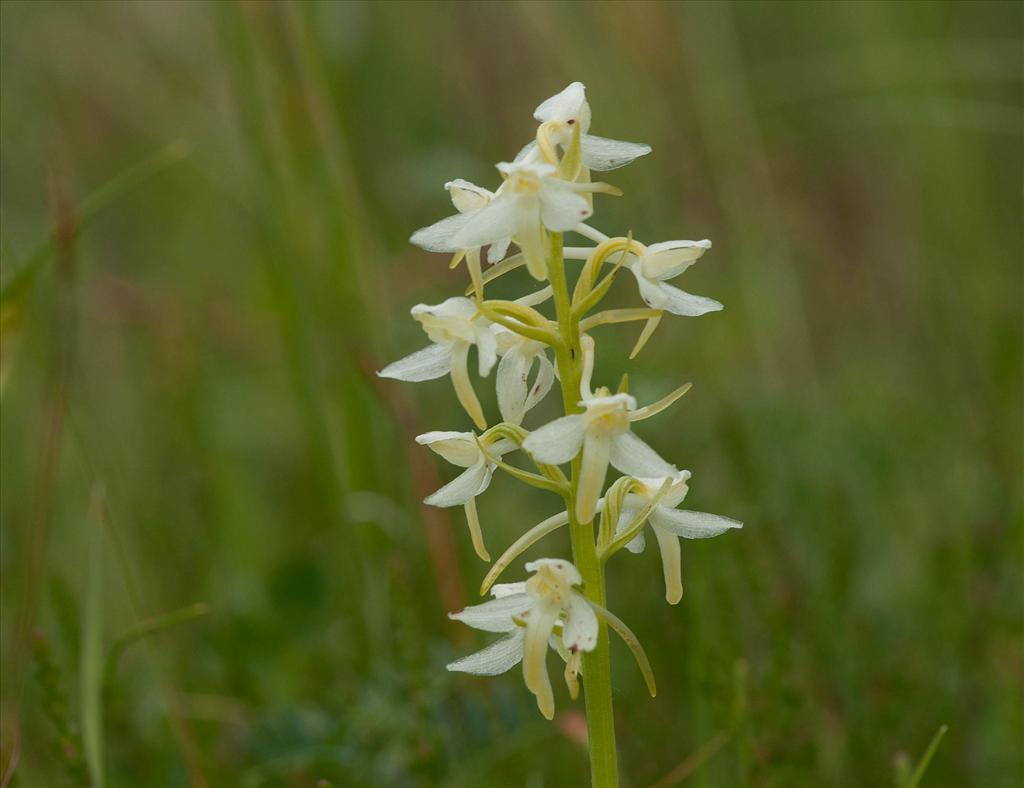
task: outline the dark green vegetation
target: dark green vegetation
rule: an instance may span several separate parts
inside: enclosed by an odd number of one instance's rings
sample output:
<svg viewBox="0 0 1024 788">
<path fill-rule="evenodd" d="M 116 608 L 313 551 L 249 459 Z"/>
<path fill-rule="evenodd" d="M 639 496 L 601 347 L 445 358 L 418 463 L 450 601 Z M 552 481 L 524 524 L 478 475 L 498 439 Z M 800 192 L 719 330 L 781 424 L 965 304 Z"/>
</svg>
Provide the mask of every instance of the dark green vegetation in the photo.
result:
<svg viewBox="0 0 1024 788">
<path fill-rule="evenodd" d="M 782 786 L 889 786 L 921 756 L 942 723 L 950 727 L 920 785 L 1001 788 L 1024 782 L 1022 644 L 1022 6 L 1018 4 L 533 4 L 25 3 L 0 4 L 0 235 L 4 291 L 2 441 L 3 762 L 18 757 L 17 786 L 56 786 L 102 769 L 110 786 L 213 785 L 580 785 L 587 779 L 578 712 L 560 690 L 556 723 L 543 722 L 517 674 L 485 681 L 445 673 L 444 662 L 483 643 L 443 614 L 472 600 L 486 567 L 473 555 L 460 514 L 425 509 L 418 501 L 453 472 L 410 438 L 421 430 L 470 428 L 446 381 L 410 386 L 375 379 L 368 373 L 426 343 L 407 309 L 460 290 L 465 274 L 405 243 L 411 231 L 451 211 L 441 184 L 456 175 L 494 186 L 493 162 L 511 158 L 533 130 L 532 107 L 576 78 L 587 83 L 598 135 L 651 142 L 655 154 L 609 177 L 627 197 L 598 199 L 597 227 L 649 241 L 710 237 L 715 247 L 677 284 L 726 303 L 724 313 L 665 322 L 631 370 L 632 391 L 647 402 L 692 379 L 693 392 L 638 432 L 693 476 L 689 506 L 744 519 L 744 531 L 685 546 L 683 603 L 664 604 L 657 553 L 617 558 L 609 569 L 610 605 L 645 641 L 661 690 L 652 702 L 625 648 L 612 647 L 625 785 Z M 480 508 L 492 555 L 559 504 L 498 477 Z M 599 383 L 616 385 L 637 328 L 603 328 Z M 636 290 L 627 276 L 612 305 L 633 304 Z M 568 550 L 561 534 L 530 555 Z M 553 397 L 527 424 L 555 413 Z M 478 387 L 493 406 L 492 380 Z"/>
</svg>

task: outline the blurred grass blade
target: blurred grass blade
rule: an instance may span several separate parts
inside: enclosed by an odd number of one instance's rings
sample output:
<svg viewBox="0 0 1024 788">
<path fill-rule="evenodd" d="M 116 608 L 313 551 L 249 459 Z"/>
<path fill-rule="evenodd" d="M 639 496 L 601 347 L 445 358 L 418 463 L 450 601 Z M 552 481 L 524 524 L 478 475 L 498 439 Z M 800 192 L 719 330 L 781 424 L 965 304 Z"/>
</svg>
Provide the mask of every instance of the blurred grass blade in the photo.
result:
<svg viewBox="0 0 1024 788">
<path fill-rule="evenodd" d="M 101 212 L 123 195 L 160 173 L 171 165 L 184 159 L 189 153 L 188 144 L 183 140 L 176 140 L 116 175 L 99 187 L 80 203 L 76 227 L 78 233 L 84 231 Z M 5 306 L 9 299 L 15 299 L 26 290 L 30 290 L 36 274 L 51 257 L 55 249 L 55 235 L 51 234 L 39 244 L 28 258 L 0 289 L 0 307 Z"/>
<path fill-rule="evenodd" d="M 5 390 L 15 353 L 18 347 L 32 295 L 36 277 L 56 251 L 57 229 L 37 246 L 26 262 L 17 268 L 0 290 L 0 396 Z M 182 139 L 171 143 L 145 159 L 129 167 L 102 185 L 80 204 L 80 214 L 76 219 L 75 232 L 80 233 L 86 229 L 94 218 L 120 197 L 185 157 L 188 153 L 188 146 Z"/>
<path fill-rule="evenodd" d="M 104 673 L 103 686 L 108 692 L 112 685 L 121 655 L 132 644 L 146 637 L 208 614 L 209 606 L 202 602 L 193 604 L 143 620 L 117 638 L 108 651 Z"/>
<path fill-rule="evenodd" d="M 918 788 L 920 782 L 923 777 L 936 753 L 941 742 L 948 730 L 948 725 L 943 724 L 933 737 L 927 749 L 921 758 L 909 779 L 901 788 Z"/>
<path fill-rule="evenodd" d="M 0 396 L 5 390 L 15 351 L 19 345 L 24 321 L 32 291 L 31 285 L 31 277 L 22 285 L 13 289 L 9 296 L 0 300 Z"/>
<path fill-rule="evenodd" d="M 83 615 L 80 683 L 83 749 L 91 783 L 96 788 L 104 786 L 103 762 L 102 647 L 103 535 L 101 509 L 103 505 L 103 487 L 97 484 L 93 490 L 86 536 L 86 584 Z"/>
</svg>

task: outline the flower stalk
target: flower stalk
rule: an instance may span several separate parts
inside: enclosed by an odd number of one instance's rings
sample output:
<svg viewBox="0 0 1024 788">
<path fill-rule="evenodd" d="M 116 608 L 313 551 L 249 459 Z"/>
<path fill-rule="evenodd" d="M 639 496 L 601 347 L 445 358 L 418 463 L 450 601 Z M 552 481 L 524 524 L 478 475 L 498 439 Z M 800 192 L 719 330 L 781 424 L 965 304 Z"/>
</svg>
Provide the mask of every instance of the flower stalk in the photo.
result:
<svg viewBox="0 0 1024 788">
<path fill-rule="evenodd" d="M 479 590 L 493 599 L 449 614 L 451 619 L 502 637 L 477 652 L 452 661 L 448 670 L 495 676 L 522 664 L 522 678 L 543 717 L 554 719 L 555 698 L 546 663 L 551 649 L 565 662 L 564 678 L 570 699 L 577 699 L 582 673 L 592 784 L 598 788 L 616 788 L 619 774 L 611 689 L 610 632 L 615 632 L 630 649 L 653 698 L 656 688 L 649 661 L 637 637 L 607 606 L 605 569 L 619 551 L 642 552 L 649 524 L 661 554 L 666 601 L 676 605 L 683 595 L 679 540 L 711 537 L 742 524 L 713 514 L 676 509 L 688 491 L 689 472 L 667 462 L 632 431 L 634 424 L 658 415 L 690 390 L 689 382 L 652 404 L 639 407 L 623 374 L 617 391 L 593 385 L 596 355 L 593 329 L 643 320 L 644 327 L 630 357 L 641 351 L 666 313 L 693 317 L 722 309 L 718 301 L 686 293 L 666 282 L 688 268 L 711 246 L 710 241 L 671 241 L 645 245 L 631 235 L 611 236 L 583 222 L 594 213 L 594 195 L 622 195 L 615 186 L 591 179 L 591 172 L 613 170 L 651 152 L 646 145 L 602 138 L 589 133 L 591 115 L 582 84 L 574 83 L 536 108 L 537 133 L 513 161 L 497 165 L 505 182 L 494 192 L 457 178 L 445 185 L 458 213 L 412 234 L 412 242 L 426 249 L 451 255 L 452 268 L 465 259 L 469 282 L 464 294 L 435 305 L 419 304 L 410 310 L 433 344 L 383 368 L 379 375 L 414 382 L 450 377 L 458 399 L 477 432 L 433 431 L 416 438 L 462 472 L 424 501 L 431 506 L 464 508 L 473 549 L 483 561 L 491 561 L 485 542 L 486 515 L 476 505 L 497 472 L 561 499 L 564 510 L 523 531 L 488 570 Z M 498 577 L 522 554 L 564 527 L 568 531 L 572 559 L 544 558 L 525 563 L 528 580 L 497 584 Z M 633 274 L 643 306 L 596 311 L 625 268 Z M 523 426 L 524 419 L 559 380 L 564 415 L 531 430 Z M 487 299 L 487 285 L 524 267 L 530 279 L 531 289 L 515 300 Z M 490 426 L 471 379 L 474 365 L 482 379 L 494 368 L 500 421 Z M 507 461 L 506 454 L 525 453 L 537 472 Z M 593 243 L 593 247 L 563 246 L 567 231 Z M 571 286 L 566 261 L 582 262 Z M 624 474 L 605 488 L 610 468 Z M 483 270 L 484 246 L 490 270 Z M 519 251 L 507 256 L 513 242 Z"/>
<path fill-rule="evenodd" d="M 601 620 L 598 627 L 597 647 L 583 656 L 583 678 L 592 784 L 597 788 L 618 786 L 617 748 L 615 737 L 611 680 L 610 646 L 606 624 Z M 573 314 L 565 275 L 561 234 L 551 233 L 549 238 L 548 269 L 563 349 L 556 356 L 565 414 L 580 413 L 578 398 L 584 363 L 579 322 Z M 583 592 L 585 597 L 604 608 L 606 604 L 603 567 L 598 558 L 592 521 L 579 523 L 575 511 L 583 449 L 573 461 L 569 492 L 565 500 L 573 559 L 583 579 Z"/>
</svg>

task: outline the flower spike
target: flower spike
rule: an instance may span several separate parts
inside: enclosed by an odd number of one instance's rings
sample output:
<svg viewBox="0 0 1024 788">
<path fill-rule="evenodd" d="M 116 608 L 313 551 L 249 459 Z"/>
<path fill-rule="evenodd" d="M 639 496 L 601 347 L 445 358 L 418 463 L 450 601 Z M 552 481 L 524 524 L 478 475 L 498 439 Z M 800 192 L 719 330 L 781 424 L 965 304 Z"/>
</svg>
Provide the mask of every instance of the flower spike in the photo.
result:
<svg viewBox="0 0 1024 788">
<path fill-rule="evenodd" d="M 676 240 L 645 245 L 631 234 L 609 234 L 591 224 L 597 194 L 622 195 L 617 187 L 593 179 L 592 172 L 613 170 L 651 152 L 648 145 L 607 139 L 590 133 L 592 114 L 584 84 L 575 81 L 537 106 L 534 138 L 509 162 L 496 164 L 500 179 L 492 190 L 458 178 L 444 184 L 457 213 L 416 231 L 410 240 L 422 248 L 448 254 L 452 270 L 465 260 L 464 294 L 433 305 L 419 304 L 411 310 L 432 344 L 383 368 L 378 375 L 413 382 L 450 376 L 457 398 L 478 432 L 434 431 L 415 439 L 460 469 L 456 477 L 424 499 L 429 506 L 463 507 L 476 555 L 489 562 L 476 503 L 497 470 L 517 481 L 558 496 L 564 506 L 514 539 L 485 574 L 479 591 L 491 599 L 450 614 L 451 618 L 498 637 L 483 649 L 449 662 L 447 670 L 494 676 L 521 665 L 523 681 L 544 717 L 553 719 L 556 703 L 546 660 L 551 649 L 561 657 L 569 698 L 587 694 L 587 732 L 594 785 L 617 786 L 616 746 L 612 710 L 609 631 L 617 633 L 630 649 L 653 696 L 655 680 L 642 646 L 626 625 L 605 607 L 605 565 L 622 550 L 642 552 L 649 525 L 659 548 L 666 601 L 676 605 L 682 598 L 680 538 L 701 539 L 743 527 L 737 520 L 678 508 L 687 494 L 690 472 L 678 469 L 633 433 L 633 425 L 664 411 L 691 388 L 688 382 L 658 401 L 639 407 L 624 372 L 617 390 L 594 385 L 596 357 L 593 329 L 627 323 L 643 323 L 629 358 L 637 356 L 667 315 L 698 316 L 723 309 L 716 300 L 687 293 L 670 284 L 712 247 L 709 240 Z M 526 563 L 527 578 L 519 582 L 495 582 L 543 538 L 564 527 L 571 537 L 572 559 L 546 558 Z M 488 416 L 471 380 L 470 357 L 474 353 L 476 374 L 485 379 L 496 366 L 494 381 L 499 422 L 488 428 Z M 599 305 L 624 277 L 625 268 L 636 282 L 632 303 L 599 311 Z M 534 427 L 529 420 L 557 381 L 563 410 Z M 500 277 L 504 288 L 526 282 L 518 296 L 485 297 L 485 288 Z M 505 459 L 520 447 L 536 468 L 528 469 Z M 578 235 L 577 246 L 564 246 L 563 233 Z M 624 474 L 607 485 L 609 467 Z"/>
</svg>

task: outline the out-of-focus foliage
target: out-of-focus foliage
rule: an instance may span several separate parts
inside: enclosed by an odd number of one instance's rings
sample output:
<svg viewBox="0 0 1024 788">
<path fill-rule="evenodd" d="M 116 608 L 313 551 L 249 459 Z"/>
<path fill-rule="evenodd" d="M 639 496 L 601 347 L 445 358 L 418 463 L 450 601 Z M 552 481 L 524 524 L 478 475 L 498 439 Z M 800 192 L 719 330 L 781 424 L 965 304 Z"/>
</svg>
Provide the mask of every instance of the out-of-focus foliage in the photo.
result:
<svg viewBox="0 0 1024 788">
<path fill-rule="evenodd" d="M 450 472 L 409 439 L 425 429 L 469 429 L 444 380 L 411 388 L 375 380 L 371 370 L 424 344 L 406 310 L 462 288 L 464 273 L 406 244 L 409 232 L 451 211 L 441 184 L 456 175 L 494 186 L 493 162 L 512 158 L 532 129 L 532 107 L 576 78 L 587 83 L 597 134 L 651 142 L 655 153 L 608 179 L 626 191 L 628 207 L 600 197 L 598 226 L 612 232 L 714 239 L 714 248 L 686 277 L 693 290 L 725 302 L 724 313 L 665 323 L 631 370 L 634 393 L 648 401 L 691 379 L 695 390 L 642 434 L 665 456 L 694 471 L 689 505 L 743 519 L 743 532 L 686 547 L 684 602 L 665 606 L 654 551 L 611 564 L 609 601 L 647 645 L 661 692 L 650 701 L 625 649 L 613 651 L 622 767 L 629 785 L 672 784 L 710 741 L 687 784 L 711 786 L 890 785 L 946 722 L 950 727 L 921 785 L 999 787 L 1024 783 L 1022 744 L 1022 135 L 1022 6 L 1017 3 L 529 3 L 21 2 L 0 3 L 0 252 L 5 286 L 50 238 L 39 275 L 4 304 L 0 569 L 3 625 L 4 759 L 18 757 L 17 786 L 55 786 L 88 774 L 81 725 L 100 711 L 102 768 L 110 785 L 580 785 L 587 779 L 578 708 L 559 696 L 560 718 L 548 726 L 515 676 L 483 681 L 444 673 L 444 662 L 475 645 L 443 613 L 472 600 L 486 567 L 473 556 L 460 518 L 418 504 Z M 489 544 L 497 550 L 558 505 L 498 479 L 480 506 Z M 82 232 L 74 232 L 88 196 L 162 151 L 185 152 L 118 191 Z M 606 328 L 600 381 L 615 385 L 636 331 Z M 97 698 L 96 626 L 106 651 L 120 643 Z M 89 583 L 99 582 L 101 609 L 86 613 Z M 198 602 L 210 610 L 200 617 L 173 612 Z"/>
</svg>

